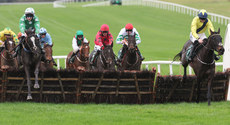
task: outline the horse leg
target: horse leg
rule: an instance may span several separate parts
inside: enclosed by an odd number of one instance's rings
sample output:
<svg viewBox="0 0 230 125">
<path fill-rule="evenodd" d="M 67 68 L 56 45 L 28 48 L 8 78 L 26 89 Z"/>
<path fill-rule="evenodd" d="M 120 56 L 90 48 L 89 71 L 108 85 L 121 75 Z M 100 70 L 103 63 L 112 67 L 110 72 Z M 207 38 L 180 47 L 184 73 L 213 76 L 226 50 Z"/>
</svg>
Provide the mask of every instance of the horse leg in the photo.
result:
<svg viewBox="0 0 230 125">
<path fill-rule="evenodd" d="M 182 82 L 185 83 L 187 78 L 187 66 L 184 66 L 184 73 L 183 77 Z"/>
<path fill-rule="evenodd" d="M 38 80 L 39 68 L 40 64 L 39 62 L 36 66 L 34 74 L 35 74 L 35 81 L 34 88 L 38 89 L 39 87 Z"/>
<path fill-rule="evenodd" d="M 27 79 L 27 83 L 28 91 L 27 100 L 32 100 L 31 91 L 31 82 L 30 78 L 29 67 L 27 66 L 25 66 L 25 70 Z"/>
<path fill-rule="evenodd" d="M 211 88 L 213 77 L 210 77 L 208 80 L 208 91 L 207 95 L 208 103 L 209 107 L 211 104 Z"/>
<path fill-rule="evenodd" d="M 197 98 L 196 103 L 199 103 L 200 95 L 200 83 L 201 81 L 199 77 L 197 77 Z"/>
</svg>

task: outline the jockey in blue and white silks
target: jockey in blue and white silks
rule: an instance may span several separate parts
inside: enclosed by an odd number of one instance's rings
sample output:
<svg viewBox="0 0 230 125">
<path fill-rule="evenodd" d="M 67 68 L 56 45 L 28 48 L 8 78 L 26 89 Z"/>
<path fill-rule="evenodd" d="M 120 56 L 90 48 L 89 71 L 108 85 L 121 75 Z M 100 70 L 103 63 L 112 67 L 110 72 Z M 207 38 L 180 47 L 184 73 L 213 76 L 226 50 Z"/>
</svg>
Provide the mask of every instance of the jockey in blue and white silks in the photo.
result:
<svg viewBox="0 0 230 125">
<path fill-rule="evenodd" d="M 48 44 L 46 45 L 52 46 L 53 45 L 51 36 L 50 35 L 44 27 L 43 27 L 39 30 L 39 34 L 37 34 L 38 37 L 41 43 L 39 44 L 41 44 L 42 54 L 42 61 L 46 62 L 47 61 L 45 55 L 44 44 Z M 52 57 L 53 64 L 56 66 L 56 63 Z"/>
<path fill-rule="evenodd" d="M 41 28 L 39 31 L 39 34 L 37 34 L 38 38 L 39 38 L 41 43 L 41 47 L 44 48 L 44 44 L 48 44 L 48 45 L 52 46 L 52 39 L 50 35 L 45 28 Z"/>
</svg>

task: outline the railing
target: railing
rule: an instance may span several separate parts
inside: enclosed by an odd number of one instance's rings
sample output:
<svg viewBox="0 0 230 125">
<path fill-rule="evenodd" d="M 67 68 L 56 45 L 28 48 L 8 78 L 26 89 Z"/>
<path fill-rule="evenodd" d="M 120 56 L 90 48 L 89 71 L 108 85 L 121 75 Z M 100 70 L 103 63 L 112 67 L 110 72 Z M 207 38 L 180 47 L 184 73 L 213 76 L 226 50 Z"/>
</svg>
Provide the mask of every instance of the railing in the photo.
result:
<svg viewBox="0 0 230 125">
<path fill-rule="evenodd" d="M 197 15 L 199 10 L 194 8 L 178 4 L 163 1 L 155 0 L 123 0 L 122 3 L 122 5 L 128 6 L 129 5 L 135 5 L 148 6 L 158 8 L 164 9 L 177 12 L 180 13 L 189 14 L 191 16 L 195 16 Z M 220 24 L 225 24 L 226 26 L 229 22 L 230 24 L 230 18 L 225 16 L 213 13 L 208 12 L 209 18 L 210 18 L 212 22 L 216 22 Z M 110 1 L 106 1 L 100 0 L 103 2 L 99 3 L 92 3 L 84 5 L 83 6 L 83 7 L 98 6 L 106 6 L 110 5 L 109 2 Z"/>
<path fill-rule="evenodd" d="M 161 65 L 169 65 L 169 74 L 172 75 L 173 75 L 173 65 L 181 65 L 181 62 L 177 61 L 171 62 L 173 61 L 143 61 L 142 63 L 142 67 L 144 65 L 146 70 L 147 70 L 152 67 L 149 67 L 149 65 L 157 65 L 157 73 L 159 73 L 160 75 L 161 71 Z M 53 58 L 57 60 L 57 69 L 60 69 L 60 60 L 64 59 L 64 68 L 66 68 L 66 60 L 67 56 L 53 56 Z M 215 63 L 216 65 L 217 66 L 223 66 L 223 62 L 219 62 Z M 189 65 L 189 75 L 193 74 L 192 73 L 192 69 Z"/>
</svg>

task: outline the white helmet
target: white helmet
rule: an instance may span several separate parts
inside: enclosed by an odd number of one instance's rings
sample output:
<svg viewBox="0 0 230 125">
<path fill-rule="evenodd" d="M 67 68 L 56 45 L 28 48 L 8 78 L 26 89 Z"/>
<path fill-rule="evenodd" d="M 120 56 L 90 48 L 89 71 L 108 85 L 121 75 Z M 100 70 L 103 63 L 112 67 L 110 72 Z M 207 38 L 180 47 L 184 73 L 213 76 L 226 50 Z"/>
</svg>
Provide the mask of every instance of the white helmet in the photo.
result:
<svg viewBox="0 0 230 125">
<path fill-rule="evenodd" d="M 39 34 L 46 34 L 47 32 L 47 30 L 46 29 L 42 27 L 39 31 Z"/>
<path fill-rule="evenodd" d="M 34 9 L 30 7 L 31 8 L 27 8 L 25 11 L 25 14 L 30 14 L 34 15 L 35 13 Z"/>
</svg>

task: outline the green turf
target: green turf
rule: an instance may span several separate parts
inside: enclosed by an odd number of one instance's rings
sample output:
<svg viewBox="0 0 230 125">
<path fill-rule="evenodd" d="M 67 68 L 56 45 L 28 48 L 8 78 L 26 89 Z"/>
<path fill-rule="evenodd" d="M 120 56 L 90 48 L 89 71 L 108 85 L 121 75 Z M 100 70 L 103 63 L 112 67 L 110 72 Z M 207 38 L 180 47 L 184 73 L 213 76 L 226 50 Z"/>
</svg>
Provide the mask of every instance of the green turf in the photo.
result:
<svg viewBox="0 0 230 125">
<path fill-rule="evenodd" d="M 3 125 L 43 125 L 103 125 L 169 125 L 229 125 L 230 121 L 229 116 L 230 118 L 230 106 L 229 102 L 213 102 L 211 106 L 207 106 L 207 102 L 198 104 L 194 103 L 163 104 L 141 105 L 129 105 L 107 104 L 61 104 L 19 103 L 0 103 L 1 110 L 0 111 L 0 124 Z"/>
<path fill-rule="evenodd" d="M 189 39 L 190 27 L 193 17 L 185 14 L 177 13 L 170 11 L 151 7 L 139 6 L 114 6 L 92 7 L 83 8 L 81 4 L 67 4 L 67 8 L 53 8 L 52 4 L 44 5 L 19 5 L 1 6 L 0 9 L 0 23 L 1 29 L 8 26 L 12 28 L 16 33 L 19 32 L 19 27 L 18 25 L 20 17 L 23 15 L 25 8 L 30 7 L 34 7 L 36 14 L 39 18 L 41 23 L 41 27 L 45 27 L 51 35 L 54 43 L 53 52 L 54 55 L 67 55 L 72 49 L 72 39 L 75 34 L 76 30 L 83 30 L 86 37 L 90 42 L 91 52 L 93 49 L 95 36 L 101 25 L 105 23 L 110 26 L 110 30 L 115 40 L 121 28 L 122 28 L 128 23 L 132 23 L 139 33 L 142 41 L 141 44 L 138 45 L 146 61 L 155 60 L 160 60 L 171 61 L 176 54 L 180 51 L 184 43 Z M 221 35 L 224 36 L 225 32 L 226 26 L 214 23 L 215 30 L 220 27 L 221 31 Z M 114 50 L 116 54 L 121 47 L 121 45 L 117 45 L 114 40 Z"/>
</svg>

